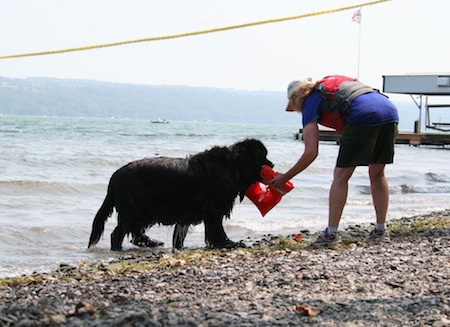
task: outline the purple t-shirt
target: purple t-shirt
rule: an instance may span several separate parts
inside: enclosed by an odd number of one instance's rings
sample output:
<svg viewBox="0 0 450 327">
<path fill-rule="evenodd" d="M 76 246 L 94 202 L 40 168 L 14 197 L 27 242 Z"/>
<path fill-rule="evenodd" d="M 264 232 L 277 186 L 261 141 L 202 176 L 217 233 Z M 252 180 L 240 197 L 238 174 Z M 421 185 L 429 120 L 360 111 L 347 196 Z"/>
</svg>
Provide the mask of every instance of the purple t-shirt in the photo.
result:
<svg viewBox="0 0 450 327">
<path fill-rule="evenodd" d="M 397 109 L 393 103 L 385 96 L 377 92 L 373 92 L 361 95 L 354 99 L 350 107 L 348 115 L 344 119 L 346 124 L 354 124 L 368 126 L 372 126 L 392 122 L 398 122 L 399 120 Z M 304 102 L 302 112 L 302 122 L 304 127 L 316 119 L 320 124 L 320 119 L 323 109 L 323 97 L 320 91 L 313 91 Z"/>
</svg>

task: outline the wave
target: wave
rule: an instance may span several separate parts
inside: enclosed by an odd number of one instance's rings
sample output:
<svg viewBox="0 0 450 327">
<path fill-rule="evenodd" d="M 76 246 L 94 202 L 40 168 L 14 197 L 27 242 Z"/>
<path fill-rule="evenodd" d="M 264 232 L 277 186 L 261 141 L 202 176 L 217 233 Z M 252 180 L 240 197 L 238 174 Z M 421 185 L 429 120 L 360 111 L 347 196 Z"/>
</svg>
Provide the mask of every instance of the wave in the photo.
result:
<svg viewBox="0 0 450 327">
<path fill-rule="evenodd" d="M 391 174 L 387 176 L 390 192 L 393 194 L 441 194 L 450 193 L 450 176 L 444 172 L 445 173 L 428 172 L 424 173 L 420 173 L 405 171 L 399 171 L 400 174 Z M 370 195 L 371 193 L 370 181 L 367 175 L 362 175 L 350 180 L 350 183 L 357 183 L 356 188 L 359 194 Z"/>
<path fill-rule="evenodd" d="M 3 134 L 7 135 L 8 134 L 14 134 L 12 135 L 17 134 L 24 133 L 25 131 L 24 129 L 20 130 L 16 129 L 12 129 L 2 128 L 1 130 L 0 128 L 0 133 Z"/>
<path fill-rule="evenodd" d="M 400 189 L 401 193 L 406 194 L 411 194 L 415 193 L 424 194 L 435 194 L 450 193 L 450 185 L 448 186 L 441 186 L 437 185 L 429 186 L 419 186 L 406 184 L 402 184 L 396 189 Z"/>
<path fill-rule="evenodd" d="M 438 174 L 430 172 L 425 174 L 425 177 L 428 181 L 442 183 L 450 183 L 450 176 L 447 176 L 443 174 Z"/>
<path fill-rule="evenodd" d="M 4 192 L 10 195 L 16 193 L 21 194 L 32 193 L 55 194 L 88 194 L 92 189 L 96 189 L 100 190 L 105 188 L 105 185 L 100 183 L 85 184 L 77 183 L 71 183 L 53 182 L 34 180 L 10 180 L 8 181 L 0 181 L 0 189 Z"/>
<path fill-rule="evenodd" d="M 399 185 L 389 186 L 389 190 L 391 194 L 441 194 L 450 193 L 450 185 L 432 185 L 428 186 L 424 185 L 401 184 Z M 358 190 L 360 194 L 367 195 L 371 195 L 371 190 L 370 186 L 357 186 Z"/>
</svg>

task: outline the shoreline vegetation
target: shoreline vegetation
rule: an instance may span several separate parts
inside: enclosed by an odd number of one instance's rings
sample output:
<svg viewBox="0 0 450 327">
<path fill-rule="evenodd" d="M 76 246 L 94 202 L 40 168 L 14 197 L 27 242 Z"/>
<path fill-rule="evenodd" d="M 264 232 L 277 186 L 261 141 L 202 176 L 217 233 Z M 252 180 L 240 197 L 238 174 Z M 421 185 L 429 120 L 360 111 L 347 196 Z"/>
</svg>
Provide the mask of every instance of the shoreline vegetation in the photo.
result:
<svg viewBox="0 0 450 327">
<path fill-rule="evenodd" d="M 153 120 L 159 117 L 163 117 L 171 122 L 178 121 L 210 121 L 227 123 L 293 125 L 299 124 L 291 116 L 284 111 L 286 96 L 285 92 L 273 91 L 249 91 L 234 89 L 230 89 L 176 85 L 147 85 L 116 83 L 78 79 L 66 79 L 35 77 L 25 78 L 9 78 L 0 76 L 0 115 L 55 116 L 55 117 L 120 118 Z M 399 128 L 403 131 L 412 131 L 417 117 L 416 113 L 417 107 L 413 101 L 398 100 L 394 102 L 400 111 L 401 119 Z M 433 117 L 439 117 L 440 109 L 435 108 Z M 210 103 L 213 98 L 215 103 Z"/>
<path fill-rule="evenodd" d="M 342 245 L 334 249 L 313 249 L 308 246 L 317 235 L 303 230 L 301 234 L 284 237 L 269 235 L 254 242 L 250 248 L 225 250 L 189 249 L 180 251 L 154 250 L 126 253 L 121 259 L 91 264 L 81 263 L 78 267 L 62 264 L 53 272 L 0 278 L 0 326 L 286 326 L 450 326 L 450 209 L 442 211 L 390 221 L 391 243 L 367 244 L 363 240 L 373 226 L 351 226 L 341 231 Z"/>
</svg>

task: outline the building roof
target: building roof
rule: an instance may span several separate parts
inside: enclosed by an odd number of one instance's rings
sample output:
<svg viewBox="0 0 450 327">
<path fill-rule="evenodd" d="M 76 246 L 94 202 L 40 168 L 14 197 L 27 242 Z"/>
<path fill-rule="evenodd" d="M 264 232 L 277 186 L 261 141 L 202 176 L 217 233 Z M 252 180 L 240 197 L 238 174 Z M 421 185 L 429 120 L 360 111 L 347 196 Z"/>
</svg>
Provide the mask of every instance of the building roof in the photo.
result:
<svg viewBox="0 0 450 327">
<path fill-rule="evenodd" d="M 420 74 L 398 75 L 387 75 L 383 76 L 383 92 L 388 93 L 408 94 L 423 95 L 450 95 L 450 73 L 442 73 L 440 74 Z"/>
</svg>

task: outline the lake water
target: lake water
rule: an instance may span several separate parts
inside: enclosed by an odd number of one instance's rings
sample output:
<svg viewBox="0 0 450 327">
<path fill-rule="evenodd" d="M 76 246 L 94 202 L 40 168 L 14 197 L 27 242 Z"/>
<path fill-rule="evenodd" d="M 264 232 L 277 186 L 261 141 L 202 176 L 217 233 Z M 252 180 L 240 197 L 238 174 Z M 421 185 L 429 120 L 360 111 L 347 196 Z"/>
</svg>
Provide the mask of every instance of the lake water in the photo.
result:
<svg viewBox="0 0 450 327">
<path fill-rule="evenodd" d="M 2 230 L 0 242 L 0 276 L 16 276 L 26 273 L 52 271 L 61 263 L 72 264 L 108 259 L 124 255 L 109 251 L 110 234 L 116 225 L 115 213 L 107 222 L 104 236 L 95 248 L 86 250 L 93 218 L 104 198 L 109 178 L 114 171 L 131 161 L 145 157 L 158 156 L 184 157 L 217 145 L 228 145 L 248 137 L 260 139 L 266 146 L 277 171 L 286 171 L 299 157 L 303 150 L 303 142 L 293 139 L 300 126 L 300 115 L 298 126 L 228 124 L 208 122 L 171 122 L 167 124 L 153 124 L 145 120 L 41 117 L 19 116 L 0 116 L 0 225 Z M 236 241 L 248 238 L 257 239 L 267 234 L 288 235 L 307 228 L 315 232 L 326 227 L 328 195 L 338 148 L 334 143 L 321 143 L 319 157 L 309 168 L 292 180 L 296 187 L 271 211 L 263 218 L 257 209 L 248 199 L 236 204 L 230 219 L 225 221 L 225 229 L 230 239 Z M 450 149 L 397 145 L 395 163 L 385 169 L 390 183 L 391 200 L 389 218 L 400 218 L 450 208 Z M 341 223 L 341 228 L 351 224 L 368 224 L 375 222 L 366 167 L 359 167 L 351 179 L 348 201 Z M 165 242 L 165 248 L 170 249 L 173 227 L 156 226 L 147 231 L 148 236 Z M 203 224 L 189 230 L 185 245 L 189 247 L 204 247 Z M 124 250 L 132 253 L 136 248 L 125 239 Z"/>
</svg>

